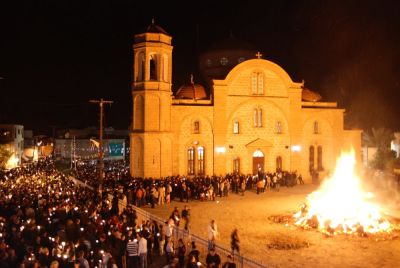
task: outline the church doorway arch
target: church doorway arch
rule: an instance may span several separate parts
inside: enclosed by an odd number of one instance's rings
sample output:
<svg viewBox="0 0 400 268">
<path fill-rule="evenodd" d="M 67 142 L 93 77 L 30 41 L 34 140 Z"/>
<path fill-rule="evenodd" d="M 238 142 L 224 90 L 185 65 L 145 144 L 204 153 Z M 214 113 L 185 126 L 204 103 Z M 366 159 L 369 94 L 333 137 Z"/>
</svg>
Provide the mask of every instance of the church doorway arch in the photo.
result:
<svg viewBox="0 0 400 268">
<path fill-rule="evenodd" d="M 264 172 L 264 153 L 260 150 L 259 149 L 255 151 L 254 152 L 252 156 L 253 160 L 253 175 L 258 174 L 258 171 Z"/>
</svg>

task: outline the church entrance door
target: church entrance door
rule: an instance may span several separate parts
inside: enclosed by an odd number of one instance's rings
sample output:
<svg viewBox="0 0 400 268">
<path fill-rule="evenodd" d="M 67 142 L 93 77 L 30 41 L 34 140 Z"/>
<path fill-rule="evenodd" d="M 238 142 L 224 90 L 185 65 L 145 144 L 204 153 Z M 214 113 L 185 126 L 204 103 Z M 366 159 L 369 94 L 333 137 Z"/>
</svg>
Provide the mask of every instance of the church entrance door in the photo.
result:
<svg viewBox="0 0 400 268">
<path fill-rule="evenodd" d="M 258 171 L 264 172 L 264 155 L 260 150 L 256 150 L 253 154 L 253 173 L 254 175 L 258 174 Z"/>
</svg>

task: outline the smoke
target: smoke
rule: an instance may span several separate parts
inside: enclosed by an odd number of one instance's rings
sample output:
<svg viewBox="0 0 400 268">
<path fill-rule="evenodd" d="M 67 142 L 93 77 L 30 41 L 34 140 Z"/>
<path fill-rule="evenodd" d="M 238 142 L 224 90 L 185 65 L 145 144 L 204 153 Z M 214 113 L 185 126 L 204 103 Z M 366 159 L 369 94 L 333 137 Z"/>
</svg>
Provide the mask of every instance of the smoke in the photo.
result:
<svg viewBox="0 0 400 268">
<path fill-rule="evenodd" d="M 400 177 L 380 171 L 376 170 L 367 170 L 363 172 L 362 178 L 362 182 L 365 189 L 374 194 L 374 203 L 379 204 L 383 211 L 387 216 L 400 219 Z"/>
</svg>

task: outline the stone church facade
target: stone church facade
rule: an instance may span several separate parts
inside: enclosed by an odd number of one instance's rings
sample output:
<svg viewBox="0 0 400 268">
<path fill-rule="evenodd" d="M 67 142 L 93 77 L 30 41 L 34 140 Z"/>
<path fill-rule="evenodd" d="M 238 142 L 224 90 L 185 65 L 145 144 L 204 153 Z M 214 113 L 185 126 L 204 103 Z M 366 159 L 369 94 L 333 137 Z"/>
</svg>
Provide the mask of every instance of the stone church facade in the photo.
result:
<svg viewBox="0 0 400 268">
<path fill-rule="evenodd" d="M 160 27 L 152 23 L 144 33 L 135 35 L 133 50 L 134 61 L 132 89 L 133 113 L 132 132 L 130 136 L 131 155 L 130 160 L 132 176 L 159 178 L 174 175 L 223 175 L 227 173 L 254 174 L 260 169 L 270 173 L 278 170 L 295 171 L 303 175 L 306 181 L 310 179 L 310 170 L 325 173 L 333 170 L 337 158 L 342 150 L 353 147 L 359 161 L 361 146 L 361 130 L 344 130 L 344 109 L 337 108 L 336 103 L 319 101 L 305 97 L 304 83 L 293 82 L 289 75 L 278 65 L 253 54 L 252 58 L 241 58 L 221 77 L 209 79 L 210 91 L 209 97 L 204 91 L 204 87 L 193 82 L 180 88 L 174 96 L 172 89 L 172 37 Z M 211 69 L 216 60 L 205 59 L 205 64 Z M 228 58 L 222 58 L 217 64 L 227 65 Z"/>
</svg>

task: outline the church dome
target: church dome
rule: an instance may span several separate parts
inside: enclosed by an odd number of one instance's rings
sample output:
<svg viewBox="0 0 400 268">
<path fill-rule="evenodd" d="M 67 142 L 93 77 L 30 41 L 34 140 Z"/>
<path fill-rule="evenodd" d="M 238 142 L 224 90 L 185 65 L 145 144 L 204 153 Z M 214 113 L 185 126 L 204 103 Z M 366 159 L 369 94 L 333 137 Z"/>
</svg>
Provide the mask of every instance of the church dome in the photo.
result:
<svg viewBox="0 0 400 268">
<path fill-rule="evenodd" d="M 306 101 L 315 102 L 319 101 L 322 98 L 320 94 L 316 92 L 306 88 L 303 88 L 302 93 L 302 100 Z"/>
<path fill-rule="evenodd" d="M 207 97 L 207 95 L 204 86 L 201 85 L 196 83 L 192 83 L 190 84 L 186 84 L 180 87 L 175 95 L 175 98 L 178 99 L 206 99 Z"/>
<path fill-rule="evenodd" d="M 162 27 L 155 24 L 154 19 L 153 19 L 151 24 L 147 27 L 146 32 L 147 33 L 157 33 L 164 34 L 169 36 L 169 35 Z"/>
<path fill-rule="evenodd" d="M 252 59 L 256 58 L 255 55 L 257 51 L 252 45 L 244 41 L 238 39 L 231 35 L 230 37 L 217 42 L 210 46 L 207 50 L 200 54 L 199 59 L 199 69 L 202 76 L 205 81 L 209 81 L 212 79 L 224 79 L 229 72 L 237 65 L 246 60 Z"/>
<path fill-rule="evenodd" d="M 218 50 L 223 50 L 227 51 L 232 50 L 245 50 L 256 51 L 256 48 L 252 45 L 246 41 L 240 40 L 231 35 L 230 37 L 219 41 L 210 46 L 207 50 L 207 52 Z"/>
</svg>

